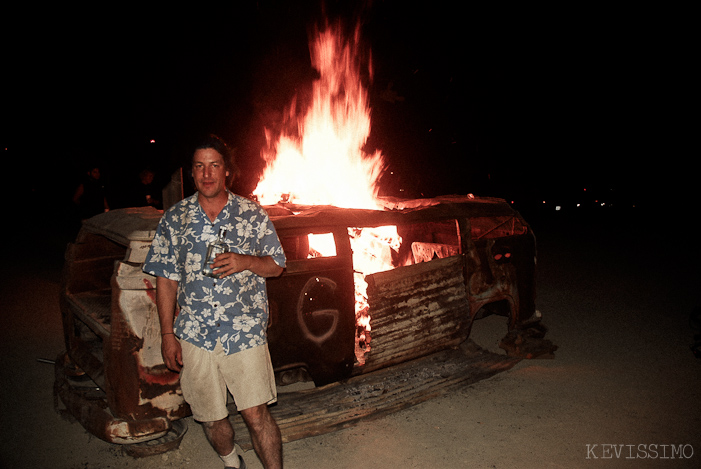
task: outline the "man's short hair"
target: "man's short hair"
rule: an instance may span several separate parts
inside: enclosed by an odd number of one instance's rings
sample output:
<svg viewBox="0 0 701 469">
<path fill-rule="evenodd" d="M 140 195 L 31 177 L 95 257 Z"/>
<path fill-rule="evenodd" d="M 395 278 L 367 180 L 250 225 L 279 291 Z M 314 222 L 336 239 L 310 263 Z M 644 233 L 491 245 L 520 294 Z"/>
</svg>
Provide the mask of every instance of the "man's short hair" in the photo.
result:
<svg viewBox="0 0 701 469">
<path fill-rule="evenodd" d="M 199 150 L 212 149 L 218 152 L 223 157 L 227 170 L 229 170 L 229 166 L 233 163 L 233 153 L 227 144 L 220 138 L 214 134 L 210 134 L 200 142 L 200 144 L 196 146 L 192 156 L 193 158 L 195 152 Z M 192 164 L 192 157 L 191 162 Z"/>
</svg>

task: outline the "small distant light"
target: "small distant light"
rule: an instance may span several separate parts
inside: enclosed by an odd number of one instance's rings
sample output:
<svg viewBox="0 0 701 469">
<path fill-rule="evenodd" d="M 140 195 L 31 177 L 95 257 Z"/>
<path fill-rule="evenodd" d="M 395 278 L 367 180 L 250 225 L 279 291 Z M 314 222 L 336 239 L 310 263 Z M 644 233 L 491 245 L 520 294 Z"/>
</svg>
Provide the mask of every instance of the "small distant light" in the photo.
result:
<svg viewBox="0 0 701 469">
<path fill-rule="evenodd" d="M 150 142 L 151 143 L 155 143 L 155 139 L 151 139 Z"/>
<path fill-rule="evenodd" d="M 555 207 L 556 212 L 557 211 L 560 211 L 561 209 L 561 205 L 560 207 L 559 205 Z"/>
</svg>

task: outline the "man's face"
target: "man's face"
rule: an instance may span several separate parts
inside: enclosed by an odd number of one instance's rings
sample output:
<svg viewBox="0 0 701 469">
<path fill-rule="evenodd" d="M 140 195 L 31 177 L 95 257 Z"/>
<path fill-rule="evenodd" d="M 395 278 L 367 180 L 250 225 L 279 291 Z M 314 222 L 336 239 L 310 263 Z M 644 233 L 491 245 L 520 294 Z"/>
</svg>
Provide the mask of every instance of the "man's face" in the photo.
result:
<svg viewBox="0 0 701 469">
<path fill-rule="evenodd" d="M 195 185 L 200 195 L 209 198 L 214 198 L 220 195 L 226 189 L 226 178 L 229 174 L 226 170 L 223 156 L 214 149 L 201 149 L 194 152 L 192 167 L 192 173 Z"/>
</svg>

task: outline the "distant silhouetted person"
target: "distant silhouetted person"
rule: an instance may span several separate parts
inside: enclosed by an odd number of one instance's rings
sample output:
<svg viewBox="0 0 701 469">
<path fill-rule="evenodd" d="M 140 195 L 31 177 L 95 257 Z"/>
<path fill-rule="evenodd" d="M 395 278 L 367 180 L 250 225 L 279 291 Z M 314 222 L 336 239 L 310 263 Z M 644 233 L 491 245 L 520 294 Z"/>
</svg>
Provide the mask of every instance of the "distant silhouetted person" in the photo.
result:
<svg viewBox="0 0 701 469">
<path fill-rule="evenodd" d="M 135 199 L 134 206 L 152 206 L 158 209 L 162 209 L 160 193 L 154 183 L 155 173 L 149 169 L 145 169 L 139 173 L 139 182 L 135 190 Z"/>
<path fill-rule="evenodd" d="M 100 178 L 101 176 L 99 167 L 93 167 L 87 171 L 82 183 L 78 187 L 75 192 L 73 198 L 73 202 L 78 206 L 80 218 L 86 219 L 98 214 L 108 211 L 109 209 L 105 194 L 105 189 Z"/>
</svg>

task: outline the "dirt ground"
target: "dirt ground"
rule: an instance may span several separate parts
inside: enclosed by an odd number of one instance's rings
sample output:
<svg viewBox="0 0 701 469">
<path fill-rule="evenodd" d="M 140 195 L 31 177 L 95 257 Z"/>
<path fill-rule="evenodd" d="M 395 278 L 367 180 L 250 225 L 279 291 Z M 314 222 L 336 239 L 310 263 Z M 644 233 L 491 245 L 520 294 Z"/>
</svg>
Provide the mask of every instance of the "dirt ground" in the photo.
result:
<svg viewBox="0 0 701 469">
<path fill-rule="evenodd" d="M 549 329 L 547 337 L 559 346 L 554 359 L 522 361 L 512 369 L 452 393 L 380 419 L 366 421 L 345 430 L 284 444 L 284 459 L 287 468 L 458 468 L 701 467 L 701 362 L 690 351 L 694 333 L 689 324 L 689 314 L 699 305 L 699 251 L 690 238 L 643 232 L 642 224 L 598 222 L 561 224 L 552 220 L 535 226 L 539 245 L 538 306 Z M 188 430 L 179 449 L 165 454 L 137 459 L 123 454 L 120 447 L 101 441 L 53 411 L 53 367 L 40 359 L 52 360 L 64 349 L 58 302 L 61 239 L 53 241 L 26 258 L 11 250 L 1 268 L 1 311 L 3 323 L 0 338 L 0 413 L 1 419 L 0 466 L 10 468 L 219 468 L 223 466 L 209 447 L 198 424 L 188 419 Z M 475 324 L 472 338 L 484 347 L 501 353 L 496 343 L 506 331 L 504 318 L 492 316 Z M 249 468 L 262 467 L 253 450 L 243 454 Z"/>
</svg>

